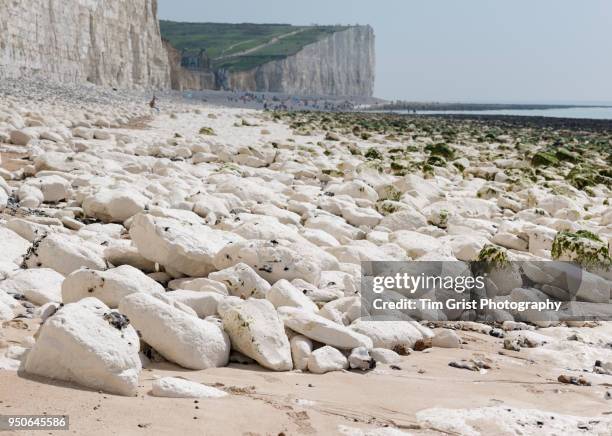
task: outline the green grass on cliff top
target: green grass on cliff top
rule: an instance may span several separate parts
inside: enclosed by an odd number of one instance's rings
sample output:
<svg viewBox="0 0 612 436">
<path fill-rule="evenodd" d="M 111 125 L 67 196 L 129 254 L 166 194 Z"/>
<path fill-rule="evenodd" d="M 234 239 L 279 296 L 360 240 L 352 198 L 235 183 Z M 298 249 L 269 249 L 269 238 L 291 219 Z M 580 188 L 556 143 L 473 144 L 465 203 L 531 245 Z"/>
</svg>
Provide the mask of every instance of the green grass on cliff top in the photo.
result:
<svg viewBox="0 0 612 436">
<path fill-rule="evenodd" d="M 180 50 L 197 53 L 204 49 L 211 59 L 214 68 L 224 68 L 236 71 L 247 70 L 271 61 L 284 58 L 295 54 L 305 46 L 318 41 L 333 33 L 347 29 L 349 26 L 294 26 L 286 24 L 259 24 L 243 23 L 239 24 L 174 22 L 162 20 L 160 24 L 162 37 L 170 41 L 173 46 Z M 231 57 L 232 55 L 266 44 L 255 51 L 243 55 Z"/>
</svg>

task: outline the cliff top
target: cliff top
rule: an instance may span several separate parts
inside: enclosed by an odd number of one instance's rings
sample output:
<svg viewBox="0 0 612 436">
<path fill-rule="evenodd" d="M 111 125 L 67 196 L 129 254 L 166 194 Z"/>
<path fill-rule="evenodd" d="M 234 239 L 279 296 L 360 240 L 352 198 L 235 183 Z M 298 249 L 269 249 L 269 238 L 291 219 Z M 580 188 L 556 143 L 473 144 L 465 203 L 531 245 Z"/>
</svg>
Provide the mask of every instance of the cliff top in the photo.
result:
<svg viewBox="0 0 612 436">
<path fill-rule="evenodd" d="M 295 26 L 287 24 L 263 24 L 243 23 L 237 24 L 215 23 L 197 23 L 179 22 L 160 20 L 161 35 L 179 50 L 197 55 L 204 50 L 214 68 L 223 68 L 235 71 L 247 70 L 268 62 L 295 54 L 305 46 L 318 41 L 334 33 L 347 29 L 352 26 Z"/>
</svg>

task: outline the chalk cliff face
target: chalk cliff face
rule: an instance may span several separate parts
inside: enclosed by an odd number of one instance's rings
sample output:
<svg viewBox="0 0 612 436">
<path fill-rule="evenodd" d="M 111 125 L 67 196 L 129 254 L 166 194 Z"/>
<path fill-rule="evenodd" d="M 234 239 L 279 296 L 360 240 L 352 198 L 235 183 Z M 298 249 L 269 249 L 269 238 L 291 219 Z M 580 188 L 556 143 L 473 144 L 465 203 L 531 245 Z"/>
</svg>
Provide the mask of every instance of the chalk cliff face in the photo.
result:
<svg viewBox="0 0 612 436">
<path fill-rule="evenodd" d="M 164 88 L 170 86 L 170 72 L 167 54 L 162 45 L 157 16 L 157 0 L 0 0 L 0 77 L 15 77 L 34 76 L 66 82 L 90 82 L 101 85 L 124 87 L 149 87 Z"/>
<path fill-rule="evenodd" d="M 373 92 L 375 75 L 375 51 L 373 29 L 369 26 L 355 26 L 343 31 L 335 33 L 324 39 L 306 46 L 296 54 L 281 60 L 270 62 L 248 71 L 233 72 L 221 71 L 217 73 L 220 87 L 239 90 L 280 92 L 301 95 L 371 96 Z"/>
</svg>

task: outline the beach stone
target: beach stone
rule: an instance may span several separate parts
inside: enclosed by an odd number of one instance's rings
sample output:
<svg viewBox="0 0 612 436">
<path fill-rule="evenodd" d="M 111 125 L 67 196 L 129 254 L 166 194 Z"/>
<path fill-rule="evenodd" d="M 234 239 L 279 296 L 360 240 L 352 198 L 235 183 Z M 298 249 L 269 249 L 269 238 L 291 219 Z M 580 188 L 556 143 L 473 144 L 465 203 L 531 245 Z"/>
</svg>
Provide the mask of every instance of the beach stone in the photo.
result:
<svg viewBox="0 0 612 436">
<path fill-rule="evenodd" d="M 27 132 L 23 130 L 11 130 L 9 133 L 11 143 L 15 145 L 26 146 L 33 140 L 33 136 Z"/>
<path fill-rule="evenodd" d="M 84 198 L 82 205 L 85 216 L 96 218 L 104 222 L 116 222 L 120 223 L 137 214 L 144 210 L 149 201 L 146 197 L 132 190 L 115 190 L 105 189 Z"/>
<path fill-rule="evenodd" d="M 151 294 L 164 294 L 165 288 L 139 270 L 129 265 L 124 265 L 119 267 L 103 271 L 94 270 L 83 268 L 76 271 L 67 276 L 62 285 L 62 295 L 64 303 L 71 303 L 89 297 L 95 297 L 112 308 L 117 308 L 124 297 L 133 293 L 141 292 Z"/>
<path fill-rule="evenodd" d="M 286 306 L 299 308 L 308 311 L 315 312 L 319 311 L 317 305 L 289 281 L 282 279 L 275 283 L 266 294 L 266 299 L 272 303 L 275 308 Z"/>
<path fill-rule="evenodd" d="M 87 241 L 77 236 L 63 234 L 51 233 L 33 242 L 37 246 L 33 251 L 30 256 L 26 256 L 25 263 L 30 268 L 40 267 L 51 268 L 65 276 L 79 269 L 84 267 L 97 270 L 104 270 L 107 266 L 106 262 L 103 258 L 103 247 Z"/>
<path fill-rule="evenodd" d="M 198 317 L 203 318 L 217 314 L 217 310 L 218 304 L 226 297 L 223 295 L 215 292 L 195 291 L 180 289 L 173 291 L 167 292 L 165 296 L 174 300 L 182 303 L 194 310 Z"/>
<path fill-rule="evenodd" d="M 376 366 L 376 362 L 370 355 L 368 351 L 365 347 L 360 347 L 352 350 L 348 358 L 349 366 L 352 369 L 358 369 L 364 371 L 372 369 Z"/>
<path fill-rule="evenodd" d="M 184 379 L 175 377 L 164 377 L 153 381 L 152 386 L 151 394 L 157 397 L 180 398 L 221 398 L 227 396 L 227 393 L 219 389 Z"/>
<path fill-rule="evenodd" d="M 230 337 L 233 348 L 258 362 L 263 367 L 276 371 L 286 371 L 291 370 L 293 366 L 289 341 L 274 307 L 268 300 L 251 299 L 244 301 L 230 297 L 219 304 L 218 311 L 222 319 L 224 328 Z"/>
<path fill-rule="evenodd" d="M 312 341 L 308 338 L 302 335 L 296 334 L 290 340 L 290 344 L 293 363 L 293 368 L 297 370 L 305 371 L 308 366 L 308 361 L 313 350 L 313 346 Z"/>
<path fill-rule="evenodd" d="M 37 208 L 43 203 L 44 199 L 44 195 L 40 189 L 36 186 L 28 184 L 23 184 L 18 188 L 17 193 L 17 197 L 19 200 L 19 206 L 27 208 Z"/>
<path fill-rule="evenodd" d="M 120 301 L 119 310 L 128 317 L 134 326 L 140 333 L 143 340 L 168 360 L 186 368 L 199 370 L 209 368 L 226 366 L 229 360 L 230 342 L 224 331 L 217 325 L 190 315 L 171 305 L 153 296 L 139 292 L 127 296 Z"/>
<path fill-rule="evenodd" d="M 173 219 L 158 217 L 141 213 L 134 216 L 130 231 L 130 236 L 141 254 L 148 260 L 159 263 L 187 276 L 198 277 L 206 276 L 214 270 L 213 259 L 225 246 L 231 243 L 232 247 L 243 239 L 231 233 L 212 229 L 206 226 L 190 224 Z"/>
<path fill-rule="evenodd" d="M 13 231 L 0 225 L 0 246 L 3 248 L 0 251 L 0 262 L 20 264 L 24 256 L 30 247 L 30 243 Z"/>
<path fill-rule="evenodd" d="M 168 288 L 175 290 L 188 290 L 202 292 L 213 292 L 227 296 L 229 293 L 225 284 L 217 281 L 206 278 L 182 278 L 180 279 L 174 279 L 168 283 Z"/>
<path fill-rule="evenodd" d="M 256 298 L 265 298 L 270 289 L 270 284 L 262 278 L 249 266 L 243 263 L 239 263 L 231 267 L 209 274 L 207 278 L 223 283 L 229 291 L 230 295 L 246 299 L 251 297 Z"/>
<path fill-rule="evenodd" d="M 10 294 L 22 294 L 30 302 L 40 306 L 50 302 L 62 303 L 61 287 L 65 277 L 51 269 L 45 268 L 39 269 L 27 269 L 18 271 L 5 280 L 0 282 L 0 289 Z"/>
<path fill-rule="evenodd" d="M 341 214 L 344 219 L 350 224 L 358 227 L 363 225 L 370 227 L 374 227 L 380 223 L 383 218 L 383 216 L 374 209 L 358 207 L 347 207 L 342 209 Z"/>
<path fill-rule="evenodd" d="M 280 307 L 278 312 L 286 327 L 311 339 L 320 342 L 324 344 L 343 349 L 351 349 L 360 347 L 364 347 L 368 349 L 372 348 L 372 341 L 366 336 L 311 312 L 291 307 Z"/>
<path fill-rule="evenodd" d="M 387 364 L 393 364 L 397 363 L 401 361 L 401 356 L 397 353 L 395 351 L 383 348 L 373 348 L 370 352 L 371 357 L 378 363 Z"/>
<path fill-rule="evenodd" d="M 391 349 L 403 355 L 408 349 L 413 348 L 416 342 L 425 338 L 420 328 L 417 327 L 415 322 L 407 321 L 384 321 L 386 322 L 375 321 L 357 320 L 349 327 L 354 331 L 369 338 L 373 342 L 373 347 Z M 429 336 L 433 336 L 432 332 Z"/>
<path fill-rule="evenodd" d="M 70 198 L 71 194 L 71 185 L 69 181 L 58 175 L 50 175 L 42 177 L 27 180 L 27 184 L 40 190 L 43 195 L 43 201 L 47 203 L 55 203 Z"/>
<path fill-rule="evenodd" d="M 4 301 L 0 300 L 0 321 L 8 321 L 13 319 L 15 315 L 12 308 L 7 304 L 6 305 Z"/>
<path fill-rule="evenodd" d="M 318 374 L 323 374 L 328 372 L 344 370 L 348 368 L 348 362 L 346 357 L 338 350 L 330 346 L 324 346 L 312 352 L 308 360 L 308 370 L 313 373 Z"/>
<path fill-rule="evenodd" d="M 146 259 L 139 253 L 137 248 L 132 245 L 121 244 L 109 246 L 105 249 L 103 254 L 105 259 L 111 264 L 117 267 L 125 265 L 129 265 L 146 273 L 150 273 L 155 272 L 155 263 Z"/>
<path fill-rule="evenodd" d="M 322 230 L 331 235 L 340 242 L 357 239 L 364 236 L 363 231 L 349 224 L 343 218 L 327 215 L 321 215 L 309 218 L 305 222 L 304 226 L 308 229 Z"/>
<path fill-rule="evenodd" d="M 508 232 L 499 232 L 492 238 L 492 242 L 501 246 L 504 247 L 521 251 L 528 251 L 528 241 L 523 239 L 518 236 Z"/>
<path fill-rule="evenodd" d="M 386 216 L 381 220 L 380 225 L 394 232 L 401 230 L 414 231 L 422 227 L 428 226 L 427 220 L 423 214 L 413 209 L 405 209 Z"/>
<path fill-rule="evenodd" d="M 11 295 L 6 292 L 1 288 L 0 289 L 0 303 L 2 303 L 12 309 L 16 309 L 20 306 L 20 302 L 17 300 Z"/>
<path fill-rule="evenodd" d="M 432 346 L 440 348 L 461 348 L 461 340 L 458 334 L 454 330 L 448 329 L 443 329 L 435 332 L 435 335 L 432 339 Z"/>
<path fill-rule="evenodd" d="M 9 194 L 3 189 L 0 189 L 0 211 L 4 210 L 8 204 Z M 0 180 L 5 180 L 0 177 Z"/>
<path fill-rule="evenodd" d="M 282 279 L 291 280 L 299 278 L 311 283 L 318 282 L 321 269 L 319 265 L 291 248 L 282 245 L 277 241 L 252 240 L 235 242 L 226 246 L 218 252 L 214 259 L 214 264 L 217 269 L 224 269 L 240 263 L 244 263 L 256 271 L 259 275 L 270 283 L 274 283 Z"/>
<path fill-rule="evenodd" d="M 136 395 L 141 365 L 139 354 L 140 342 L 135 330 L 130 324 L 111 324 L 111 310 L 100 301 L 94 298 L 88 298 L 75 303 L 67 304 L 59 310 L 42 325 L 36 342 L 26 357 L 23 368 L 26 373 L 72 382 L 90 388 L 124 396 L 132 396 Z"/>
<path fill-rule="evenodd" d="M 379 198 L 378 194 L 371 186 L 360 180 L 355 180 L 336 185 L 328 186 L 328 191 L 333 193 L 336 195 L 346 195 L 356 199 L 366 199 L 372 202 L 376 202 Z"/>
<path fill-rule="evenodd" d="M 390 234 L 390 240 L 398 245 L 405 250 L 406 254 L 412 258 L 416 259 L 432 252 L 440 253 L 444 252 L 451 253 L 449 247 L 445 246 L 436 238 L 413 231 L 401 230 Z"/>
</svg>

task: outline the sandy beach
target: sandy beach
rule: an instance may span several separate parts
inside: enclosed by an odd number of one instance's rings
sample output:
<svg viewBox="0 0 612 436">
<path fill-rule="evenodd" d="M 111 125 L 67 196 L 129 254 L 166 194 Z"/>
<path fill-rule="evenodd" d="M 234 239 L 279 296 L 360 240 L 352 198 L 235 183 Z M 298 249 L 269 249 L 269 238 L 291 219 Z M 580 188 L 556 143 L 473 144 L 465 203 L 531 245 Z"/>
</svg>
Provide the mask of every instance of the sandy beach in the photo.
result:
<svg viewBox="0 0 612 436">
<path fill-rule="evenodd" d="M 561 246 L 561 259 L 607 265 L 612 235 L 609 175 L 609 131 L 588 128 L 554 129 L 473 120 L 352 114 L 277 113 L 196 103 L 170 95 L 160 97 L 160 113 L 148 110 L 146 93 L 120 94 L 96 102 L 94 89 L 77 89 L 92 98 L 33 102 L 29 98 L 45 91 L 26 85 L 5 92 L 0 104 L 0 172 L 7 191 L 0 223 L 7 249 L 0 256 L 0 291 L 4 308 L 0 338 L 0 414 L 69 415 L 71 434 L 183 434 L 272 435 L 319 434 L 373 435 L 604 434 L 612 433 L 612 323 L 531 322 L 516 314 L 492 312 L 488 325 L 462 320 L 460 313 L 442 324 L 423 321 L 405 337 L 381 321 L 362 326 L 353 309 L 359 304 L 360 263 L 374 260 L 440 260 L 469 262 L 490 254 L 512 260 L 553 260 L 552 247 L 568 231 L 579 245 Z M 42 348 L 44 340 L 60 353 L 82 340 L 96 349 L 95 338 L 71 339 L 46 326 L 70 321 L 66 309 L 89 311 L 82 292 L 107 312 L 88 330 L 102 335 L 140 333 L 140 347 L 118 345 L 125 366 L 136 355 L 127 396 L 108 393 L 116 370 L 110 364 L 91 381 L 78 364 Z M 145 343 L 156 339 L 150 324 L 139 319 L 145 303 L 159 306 L 177 319 L 223 326 L 233 346 L 229 366 L 187 369 L 171 340 L 145 352 Z M 366 354 L 374 348 L 403 349 L 395 363 L 376 362 L 373 370 L 349 369 L 347 358 L 355 347 L 335 345 L 342 363 L 323 374 L 293 369 L 298 359 L 288 340 L 303 336 L 295 310 L 311 313 L 333 333 L 309 338 L 308 365 L 321 364 L 311 354 L 341 340 L 363 341 Z M 274 320 L 248 334 L 260 348 L 242 345 L 228 314 L 257 300 L 265 302 Z M 154 381 L 175 376 L 224 391 L 224 398 L 162 398 L 151 394 Z M 123 264 L 137 271 L 127 280 L 104 275 L 100 285 L 78 278 L 80 265 L 109 274 Z M 282 336 L 292 368 L 279 369 L 268 334 Z M 239 254 L 249 279 L 218 254 L 236 255 L 228 247 L 242 245 L 250 254 Z M 294 257 L 274 252 L 284 269 L 260 268 L 268 250 L 284 249 Z M 108 326 L 107 313 L 129 313 L 127 327 Z M 138 282 L 139 290 L 105 288 L 105 281 Z M 20 273 L 44 269 L 43 281 L 16 279 Z M 610 304 L 596 292 L 581 294 L 582 302 Z M 270 295 L 281 280 L 287 282 L 281 303 Z M 199 277 L 222 283 L 223 292 L 208 282 L 202 289 L 192 280 Z M 199 297 L 187 292 L 205 294 L 216 302 L 210 313 Z M 452 361 L 478 365 L 475 371 L 451 366 Z M 560 139 L 567 154 L 556 154 L 550 147 Z M 146 232 L 149 218 L 162 240 Z M 23 145 L 17 144 L 15 130 L 29 136 Z M 52 366 L 68 368 L 49 378 Z M 510 288 L 501 298 L 520 298 Z M 572 383 L 558 381 L 561 375 L 574 378 Z M 46 249 L 46 243 L 55 237 L 59 243 Z M 588 240 L 580 230 L 596 235 Z M 36 434 L 22 430 L 6 434 Z"/>
</svg>

